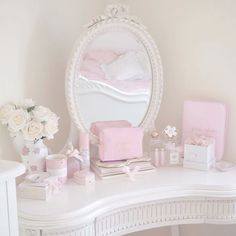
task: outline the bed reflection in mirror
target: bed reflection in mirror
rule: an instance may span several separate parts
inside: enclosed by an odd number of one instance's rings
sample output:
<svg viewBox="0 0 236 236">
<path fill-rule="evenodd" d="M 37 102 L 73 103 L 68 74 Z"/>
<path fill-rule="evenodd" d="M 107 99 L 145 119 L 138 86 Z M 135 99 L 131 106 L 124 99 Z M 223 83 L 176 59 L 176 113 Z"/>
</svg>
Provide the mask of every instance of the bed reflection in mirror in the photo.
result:
<svg viewBox="0 0 236 236">
<path fill-rule="evenodd" d="M 76 83 L 75 90 L 77 109 L 86 128 L 89 129 L 92 122 L 98 121 L 117 120 L 127 120 L 137 127 L 142 121 L 148 108 L 151 94 L 152 80 L 152 72 L 151 65 L 147 51 L 140 39 L 126 29 L 120 28 L 111 28 L 104 32 L 100 33 L 89 43 L 82 56 L 76 74 Z"/>
</svg>

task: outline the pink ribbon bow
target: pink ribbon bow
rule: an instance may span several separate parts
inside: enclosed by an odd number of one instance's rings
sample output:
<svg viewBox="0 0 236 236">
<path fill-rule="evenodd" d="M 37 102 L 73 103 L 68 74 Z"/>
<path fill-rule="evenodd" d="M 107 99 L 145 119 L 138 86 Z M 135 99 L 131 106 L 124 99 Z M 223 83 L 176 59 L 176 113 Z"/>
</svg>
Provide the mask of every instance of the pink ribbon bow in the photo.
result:
<svg viewBox="0 0 236 236">
<path fill-rule="evenodd" d="M 70 143 L 69 142 L 68 149 L 66 152 L 67 159 L 68 158 L 73 158 L 71 157 L 75 158 L 80 161 L 83 162 L 83 159 L 78 150 L 79 149 L 74 148 L 72 144 Z"/>
<path fill-rule="evenodd" d="M 44 184 L 45 183 L 49 185 L 49 190 L 50 190 L 52 195 L 59 193 L 61 190 L 63 185 L 61 181 L 57 178 L 59 177 L 53 176 L 47 178 L 44 180 Z"/>
</svg>

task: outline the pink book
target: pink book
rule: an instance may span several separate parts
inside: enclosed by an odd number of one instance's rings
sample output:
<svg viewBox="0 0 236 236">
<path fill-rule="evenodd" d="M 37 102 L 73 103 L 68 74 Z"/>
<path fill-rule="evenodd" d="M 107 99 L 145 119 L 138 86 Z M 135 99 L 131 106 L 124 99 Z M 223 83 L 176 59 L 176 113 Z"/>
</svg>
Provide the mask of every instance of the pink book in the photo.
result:
<svg viewBox="0 0 236 236">
<path fill-rule="evenodd" d="M 115 120 L 113 121 L 97 121 L 92 123 L 90 129 L 90 130 L 95 136 L 99 136 L 100 131 L 104 129 L 104 128 L 113 127 L 130 127 L 132 126 L 131 123 L 125 120 Z"/>
<path fill-rule="evenodd" d="M 99 159 L 102 161 L 112 161 L 125 160 L 135 158 L 139 158 L 143 156 L 143 129 L 141 128 L 125 127 L 120 128 L 114 127 L 110 128 L 106 128 L 102 130 L 99 134 Z"/>
<path fill-rule="evenodd" d="M 182 129 L 182 143 L 196 130 L 204 134 L 204 132 L 211 136 L 215 139 L 216 149 L 215 151 L 216 155 L 216 160 L 220 160 L 223 158 L 225 142 L 225 134 L 227 118 L 227 112 L 226 105 L 222 103 L 217 102 L 197 101 L 185 101 L 184 104 L 183 120 Z"/>
</svg>

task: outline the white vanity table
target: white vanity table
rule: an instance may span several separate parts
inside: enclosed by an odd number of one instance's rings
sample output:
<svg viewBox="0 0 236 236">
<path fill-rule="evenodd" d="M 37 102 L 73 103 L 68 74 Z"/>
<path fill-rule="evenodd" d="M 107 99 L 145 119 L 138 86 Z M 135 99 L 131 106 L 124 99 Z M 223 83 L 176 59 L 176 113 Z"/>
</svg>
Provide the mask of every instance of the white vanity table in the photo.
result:
<svg viewBox="0 0 236 236">
<path fill-rule="evenodd" d="M 224 173 L 214 171 L 204 172 L 174 167 L 163 167 L 152 173 L 144 173 L 137 176 L 135 181 L 130 181 L 127 177 L 123 177 L 100 181 L 88 186 L 80 186 L 72 182 L 68 182 L 61 193 L 55 196 L 48 202 L 22 199 L 18 199 L 18 210 L 21 236 L 91 236 L 122 235 L 132 232 L 163 226 L 172 226 L 180 224 L 195 224 L 199 223 L 230 224 L 236 223 L 236 170 Z M 87 30 L 81 39 L 76 44 L 68 65 L 66 80 L 66 95 L 68 108 L 71 118 L 71 132 L 68 140 L 76 146 L 78 145 L 78 130 L 90 132 L 90 139 L 93 144 L 97 144 L 98 138 L 89 131 L 90 122 L 101 120 L 127 120 L 135 126 L 141 127 L 147 132 L 153 129 L 161 102 L 163 86 L 162 77 L 162 66 L 160 56 L 154 41 L 137 18 L 129 15 L 126 7 L 122 5 L 109 6 L 104 14 L 93 19 L 87 26 Z M 114 67 L 113 62 L 120 65 L 115 68 L 115 72 L 122 72 L 127 78 L 121 78 L 116 74 L 117 79 L 102 77 L 100 67 L 90 68 L 92 58 L 94 66 L 100 63 L 111 71 Z M 173 236 L 178 235 L 178 230 L 172 230 Z M 143 64 L 138 66 L 140 59 Z"/>
<path fill-rule="evenodd" d="M 128 178 L 124 177 L 102 181 L 98 181 L 94 184 L 89 186 L 80 186 L 71 182 L 66 185 L 62 192 L 47 202 L 31 200 L 18 199 L 19 220 L 21 231 L 21 235 L 42 236 L 50 235 L 73 236 L 82 235 L 87 236 L 124 235 L 128 233 L 163 226 L 169 226 L 181 224 L 196 224 L 200 223 L 217 224 L 236 224 L 236 170 L 224 173 L 215 171 L 204 172 L 176 167 L 169 167 L 167 168 L 159 168 L 155 173 L 141 174 L 132 182 Z"/>
</svg>

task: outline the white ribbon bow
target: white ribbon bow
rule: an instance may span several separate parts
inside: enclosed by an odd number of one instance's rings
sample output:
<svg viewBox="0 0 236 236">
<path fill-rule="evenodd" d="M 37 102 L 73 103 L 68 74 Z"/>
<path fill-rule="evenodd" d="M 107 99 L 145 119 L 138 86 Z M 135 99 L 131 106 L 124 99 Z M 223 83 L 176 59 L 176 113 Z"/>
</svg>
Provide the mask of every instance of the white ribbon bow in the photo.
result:
<svg viewBox="0 0 236 236">
<path fill-rule="evenodd" d="M 127 166 L 124 166 L 122 170 L 123 170 L 124 173 L 128 176 L 131 181 L 134 181 L 135 180 L 135 176 L 138 172 L 140 170 L 140 166 L 135 166 L 131 171 L 131 168 Z"/>
</svg>

